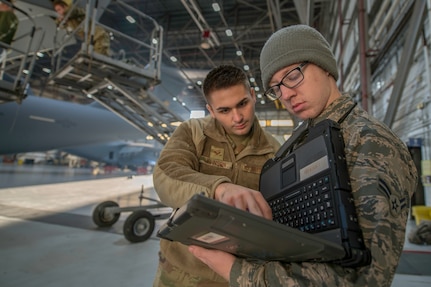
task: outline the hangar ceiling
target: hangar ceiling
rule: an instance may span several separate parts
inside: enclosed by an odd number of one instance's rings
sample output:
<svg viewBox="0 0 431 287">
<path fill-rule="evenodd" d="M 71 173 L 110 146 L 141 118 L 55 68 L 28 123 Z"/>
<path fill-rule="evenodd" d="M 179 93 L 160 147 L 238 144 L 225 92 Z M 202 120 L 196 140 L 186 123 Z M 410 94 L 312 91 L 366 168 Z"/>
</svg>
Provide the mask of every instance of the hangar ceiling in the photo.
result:
<svg viewBox="0 0 431 287">
<path fill-rule="evenodd" d="M 117 9 L 116 2 L 122 2 L 154 19 L 157 23 L 163 27 L 163 57 L 162 62 L 167 65 L 187 70 L 202 71 L 188 74 L 191 80 L 196 80 L 203 77 L 208 70 L 221 64 L 232 64 L 245 69 L 255 86 L 261 87 L 259 64 L 259 55 L 261 48 L 266 40 L 273 32 L 281 27 L 293 24 L 308 22 L 319 29 L 324 27 L 323 15 L 330 11 L 330 5 L 334 5 L 334 1 L 311 1 L 291 0 L 281 1 L 269 0 L 265 1 L 259 0 L 142 0 L 107 1 L 100 0 L 98 12 L 100 24 L 120 30 L 131 37 L 143 40 L 151 35 L 144 35 L 141 29 L 137 29 L 135 25 L 130 25 L 126 20 L 130 10 L 122 9 Z M 128 53 L 145 53 L 145 51 L 135 51 L 133 46 L 126 46 L 123 42 L 114 40 L 110 42 L 113 55 L 122 50 Z M 22 1 L 52 10 L 52 17 L 56 17 L 52 7 L 51 0 L 26 0 Z M 43 79 L 47 75 L 40 72 L 46 63 L 39 60 L 34 71 L 34 78 Z M 203 102 L 200 96 L 186 101 L 191 108 L 202 107 Z M 201 47 L 201 43 L 208 39 L 211 46 L 207 49 Z M 261 109 L 274 109 L 274 104 L 257 106 Z M 81 6 L 94 1 L 75 1 Z M 177 59 L 176 64 L 171 61 L 172 57 Z"/>
<path fill-rule="evenodd" d="M 161 61 L 166 70 L 175 70 L 179 76 L 184 78 L 190 90 L 181 94 L 181 107 L 172 101 L 178 101 L 177 94 L 171 92 L 162 100 L 168 103 L 174 114 L 184 114 L 184 111 L 205 110 L 205 103 L 201 93 L 199 83 L 210 69 L 221 64 L 233 64 L 245 70 L 257 92 L 259 98 L 256 106 L 260 119 L 279 119 L 278 106 L 262 97 L 262 93 L 259 63 L 259 53 L 267 38 L 275 31 L 284 26 L 300 23 L 307 23 L 324 33 L 329 30 L 324 18 L 337 2 L 325 0 L 318 1 L 288 0 L 283 1 L 269 0 L 127 0 L 120 1 L 96 0 L 75 0 L 76 5 L 83 7 L 90 6 L 94 7 L 91 17 L 108 30 L 120 31 L 123 38 L 113 34 L 111 41 L 112 58 L 117 59 L 122 57 L 132 59 L 143 66 L 148 62 L 149 50 L 137 45 L 136 41 L 151 42 L 151 30 L 147 28 L 154 21 L 163 28 Z M 49 49 L 55 44 L 47 42 L 54 42 L 63 37 L 58 30 L 54 31 L 56 14 L 52 7 L 52 0 L 18 0 L 15 4 L 37 20 L 43 16 L 49 19 L 36 24 L 46 33 L 42 45 L 46 56 L 37 58 L 32 74 L 30 84 L 37 95 L 85 103 L 90 102 L 79 86 L 71 96 L 71 91 L 48 84 L 52 75 L 45 71 L 55 69 L 58 50 Z M 65 63 L 74 57 L 80 46 L 76 41 L 61 56 L 61 62 Z M 283 110 L 282 119 L 288 119 L 288 115 Z M 162 68 L 161 86 L 165 84 Z M 285 135 L 286 130 L 273 132 Z M 131 14 L 134 19 L 133 23 L 128 18 Z M 206 42 L 207 47 L 201 46 L 202 42 Z M 124 41 L 125 36 L 130 41 Z"/>
</svg>

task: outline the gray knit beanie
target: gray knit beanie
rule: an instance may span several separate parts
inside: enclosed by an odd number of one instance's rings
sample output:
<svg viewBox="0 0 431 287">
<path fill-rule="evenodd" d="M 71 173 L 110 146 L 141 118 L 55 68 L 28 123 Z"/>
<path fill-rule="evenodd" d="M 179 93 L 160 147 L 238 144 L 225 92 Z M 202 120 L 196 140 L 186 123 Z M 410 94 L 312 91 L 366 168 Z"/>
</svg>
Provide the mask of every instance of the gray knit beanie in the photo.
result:
<svg viewBox="0 0 431 287">
<path fill-rule="evenodd" d="M 338 81 L 338 71 L 336 61 L 329 44 L 323 36 L 318 31 L 311 27 L 306 25 L 293 25 L 281 29 L 272 34 L 263 47 L 260 56 L 260 65 L 262 81 L 264 89 L 266 90 L 271 79 L 274 74 L 281 69 L 295 63 L 300 63 L 306 61 L 310 62 L 319 66 L 330 73 Z"/>
</svg>

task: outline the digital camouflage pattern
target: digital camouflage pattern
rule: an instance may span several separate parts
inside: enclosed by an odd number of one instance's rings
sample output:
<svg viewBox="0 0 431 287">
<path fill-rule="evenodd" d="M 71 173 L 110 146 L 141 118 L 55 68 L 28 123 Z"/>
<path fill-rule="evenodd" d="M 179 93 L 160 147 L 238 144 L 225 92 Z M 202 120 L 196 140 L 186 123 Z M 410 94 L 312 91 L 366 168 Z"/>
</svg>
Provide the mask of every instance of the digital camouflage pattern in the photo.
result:
<svg viewBox="0 0 431 287">
<path fill-rule="evenodd" d="M 61 27 L 65 29 L 69 33 L 75 32 L 75 34 L 81 41 L 85 41 L 84 40 L 85 33 L 83 25 L 79 27 L 85 19 L 85 12 L 82 8 L 78 7 L 74 7 L 68 18 L 66 20 Z M 101 27 L 96 25 L 94 34 L 93 39 L 93 48 L 95 52 L 105 55 L 109 55 L 110 39 L 109 35 L 106 30 Z M 61 20 L 57 20 L 57 25 L 61 25 Z M 65 16 L 67 15 L 69 8 L 67 8 L 65 12 Z M 88 43 L 90 43 L 90 36 L 88 39 Z"/>
<path fill-rule="evenodd" d="M 235 147 L 226 135 L 222 126 L 215 120 L 209 116 L 201 119 L 191 119 L 182 123 L 175 131 L 162 151 L 154 170 L 153 177 L 154 187 L 162 202 L 166 205 L 177 209 L 195 194 L 204 193 L 206 197 L 214 198 L 215 189 L 220 183 L 229 182 L 248 187 L 255 190 L 259 189 L 259 178 L 263 164 L 274 155 L 280 145 L 273 137 L 263 131 L 255 117 L 253 131 L 248 143 L 243 149 L 235 151 Z M 191 254 L 184 244 L 160 239 L 160 259 L 155 281 L 153 286 L 162 287 L 182 286 L 199 287 L 209 287 L 228 286 L 228 282 Z"/>
<path fill-rule="evenodd" d="M 408 237 L 409 242 L 414 244 L 423 245 L 431 245 L 431 221 L 429 220 L 421 220 L 419 225 L 413 230 L 411 232 Z"/>
<path fill-rule="evenodd" d="M 311 263 L 251 262 L 241 259 L 236 259 L 230 274 L 230 287 L 262 286 L 370 286 L 389 287 L 393 279 L 403 248 L 405 237 L 405 229 L 409 211 L 411 197 L 416 187 L 418 175 L 410 154 L 404 143 L 387 127 L 371 116 L 357 105 L 341 124 L 345 147 L 346 156 L 359 223 L 362 229 L 365 245 L 371 250 L 372 260 L 369 266 L 354 268 L 344 268 L 338 265 L 321 263 Z M 324 110 L 320 116 L 313 120 L 314 124 L 328 118 L 337 122 L 342 115 L 355 104 L 349 95 L 343 95 Z"/>
</svg>

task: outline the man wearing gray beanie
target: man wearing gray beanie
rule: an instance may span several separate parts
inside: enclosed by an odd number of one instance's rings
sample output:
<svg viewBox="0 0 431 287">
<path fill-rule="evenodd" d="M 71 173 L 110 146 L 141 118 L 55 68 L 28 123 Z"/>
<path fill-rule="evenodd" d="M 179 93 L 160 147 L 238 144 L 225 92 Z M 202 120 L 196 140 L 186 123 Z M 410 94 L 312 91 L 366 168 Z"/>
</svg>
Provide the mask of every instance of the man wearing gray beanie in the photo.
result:
<svg viewBox="0 0 431 287">
<path fill-rule="evenodd" d="M 338 81 L 338 70 L 335 58 L 332 52 L 329 44 L 323 36 L 316 30 L 306 25 L 295 25 L 278 31 L 269 38 L 262 49 L 260 57 L 260 65 L 264 90 L 268 88 L 268 82 L 275 72 L 283 68 L 293 64 L 307 61 L 315 64 L 331 74 Z"/>
<path fill-rule="evenodd" d="M 265 95 L 272 100 L 279 100 L 291 115 L 304 121 L 303 127 L 310 127 L 327 120 L 339 126 L 343 138 L 345 155 L 359 226 L 363 236 L 363 243 L 370 252 L 369 261 L 360 265 L 347 267 L 335 262 L 295 262 L 247 260 L 222 251 L 209 250 L 195 246 L 189 247 L 189 251 L 228 281 L 232 286 L 369 286 L 390 287 L 403 249 L 410 199 L 416 188 L 418 175 L 410 154 L 405 145 L 389 128 L 366 112 L 347 94 L 341 94 L 336 83 L 338 76 L 336 61 L 328 43 L 318 31 L 306 25 L 296 25 L 283 28 L 272 35 L 262 49 L 260 62 Z M 281 195 L 292 195 L 296 191 L 286 190 Z M 291 136 L 296 138 L 299 129 Z M 295 147 L 301 146 L 301 138 Z"/>
</svg>

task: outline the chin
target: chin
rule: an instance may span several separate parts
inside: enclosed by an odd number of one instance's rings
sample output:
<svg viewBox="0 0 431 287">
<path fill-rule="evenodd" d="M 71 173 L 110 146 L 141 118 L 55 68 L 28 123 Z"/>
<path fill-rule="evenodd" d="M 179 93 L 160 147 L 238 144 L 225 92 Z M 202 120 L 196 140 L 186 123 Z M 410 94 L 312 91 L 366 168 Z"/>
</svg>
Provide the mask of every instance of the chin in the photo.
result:
<svg viewBox="0 0 431 287">
<path fill-rule="evenodd" d="M 234 134 L 241 136 L 243 135 L 247 135 L 249 133 L 251 129 L 248 127 L 247 128 L 240 130 L 235 130 Z"/>
</svg>

